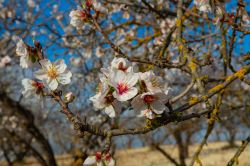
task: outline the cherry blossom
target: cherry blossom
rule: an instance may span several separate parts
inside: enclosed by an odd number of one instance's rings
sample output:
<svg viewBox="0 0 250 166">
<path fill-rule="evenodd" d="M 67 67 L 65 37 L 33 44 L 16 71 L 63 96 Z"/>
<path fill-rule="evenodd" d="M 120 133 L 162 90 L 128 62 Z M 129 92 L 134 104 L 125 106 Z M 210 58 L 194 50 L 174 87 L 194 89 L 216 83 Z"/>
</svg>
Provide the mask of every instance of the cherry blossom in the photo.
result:
<svg viewBox="0 0 250 166">
<path fill-rule="evenodd" d="M 134 97 L 138 92 L 138 90 L 135 86 L 138 80 L 138 75 L 132 72 L 130 72 L 126 73 L 120 70 L 115 70 L 111 72 L 109 80 L 110 85 L 114 87 L 115 89 L 114 93 L 113 91 L 113 96 L 119 101 L 126 101 Z"/>
<path fill-rule="evenodd" d="M 114 69 L 125 71 L 123 72 L 128 72 L 132 70 L 132 67 L 129 66 L 129 61 L 127 59 L 123 58 L 114 58 L 111 63 L 111 67 L 112 71 Z"/>
<path fill-rule="evenodd" d="M 204 12 L 210 12 L 211 11 L 211 7 L 209 3 L 209 0 L 194 0 L 194 4 L 195 4 L 199 11 Z"/>
<path fill-rule="evenodd" d="M 32 0 L 28 0 L 27 4 L 28 4 L 29 7 L 34 8 L 35 6 L 35 2 Z"/>
<path fill-rule="evenodd" d="M 114 106 L 118 105 L 115 103 L 118 103 L 114 101 L 114 97 L 113 97 L 108 84 L 107 81 L 106 77 L 102 75 L 100 75 L 100 78 L 101 82 L 98 87 L 98 93 L 94 96 L 89 99 L 93 102 L 94 107 L 97 109 L 104 109 L 104 112 L 111 118 L 115 117 L 115 111 Z"/>
<path fill-rule="evenodd" d="M 112 72 L 114 70 L 120 70 L 124 72 L 132 72 L 133 68 L 130 66 L 129 65 L 129 61 L 127 59 L 123 58 L 114 58 L 111 63 L 111 67 L 107 68 L 109 69 L 103 68 L 101 68 L 101 71 L 108 77 L 111 71 Z"/>
<path fill-rule="evenodd" d="M 24 88 L 24 91 L 23 89 L 22 93 L 25 98 L 28 98 L 32 96 L 36 96 L 36 97 L 40 98 L 42 92 L 44 87 L 44 84 L 30 79 L 25 78 L 22 80 L 22 84 Z"/>
<path fill-rule="evenodd" d="M 71 81 L 72 74 L 71 72 L 67 70 L 67 67 L 63 60 L 58 60 L 54 63 L 52 63 L 48 60 L 46 59 L 44 59 L 39 61 L 40 65 L 41 63 L 42 68 L 34 73 L 34 74 L 37 79 L 41 80 L 52 90 L 56 90 L 58 86 L 59 83 L 65 85 L 70 83 Z"/>
<path fill-rule="evenodd" d="M 99 0 L 95 0 L 92 2 L 92 6 L 93 5 L 95 10 L 102 13 L 108 13 L 108 9 L 103 6 L 100 2 L 97 1 Z"/>
<path fill-rule="evenodd" d="M 141 113 L 140 117 L 141 116 L 143 116 L 143 115 L 150 119 L 152 119 L 156 117 L 155 115 L 158 115 L 163 113 L 167 108 L 165 105 L 166 102 L 168 98 L 166 94 L 164 93 L 159 92 L 159 93 L 146 92 L 137 96 L 132 100 L 131 104 L 135 111 L 140 111 Z"/>
<path fill-rule="evenodd" d="M 16 53 L 19 57 L 20 55 L 20 65 L 22 68 L 26 68 L 30 67 L 32 63 L 31 62 L 29 59 L 29 54 L 25 44 L 22 39 L 19 39 L 19 40 L 16 47 Z"/>
<path fill-rule="evenodd" d="M 71 17 L 70 24 L 78 29 L 81 29 L 82 28 L 84 24 L 86 19 L 87 19 L 87 15 L 85 11 L 84 10 L 76 9 L 78 10 L 74 10 L 70 12 L 69 16 Z"/>
<path fill-rule="evenodd" d="M 139 73 L 142 88 L 145 88 L 145 91 L 154 92 L 162 92 L 163 90 L 164 85 L 162 79 L 154 74 L 152 70 L 149 71 L 144 73 Z"/>
<path fill-rule="evenodd" d="M 114 160 L 111 156 L 110 153 L 103 154 L 100 152 L 96 152 L 95 156 L 90 156 L 84 161 L 83 166 L 88 166 L 90 165 L 97 164 L 97 166 L 115 166 L 115 164 Z"/>
</svg>

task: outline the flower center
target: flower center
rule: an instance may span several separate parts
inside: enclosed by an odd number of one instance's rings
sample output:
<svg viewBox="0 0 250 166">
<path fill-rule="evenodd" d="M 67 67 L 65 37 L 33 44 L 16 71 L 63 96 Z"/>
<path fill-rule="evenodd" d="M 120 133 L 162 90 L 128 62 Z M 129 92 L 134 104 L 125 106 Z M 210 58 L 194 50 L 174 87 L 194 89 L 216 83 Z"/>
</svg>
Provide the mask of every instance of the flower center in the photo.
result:
<svg viewBox="0 0 250 166">
<path fill-rule="evenodd" d="M 86 19 L 87 16 L 85 11 L 81 11 L 80 14 L 80 16 L 83 20 Z"/>
<path fill-rule="evenodd" d="M 127 66 L 126 68 L 122 62 L 121 61 L 118 65 L 118 69 L 124 71 L 124 73 L 127 69 Z"/>
<path fill-rule="evenodd" d="M 117 87 L 119 95 L 121 95 L 127 92 L 129 88 L 128 87 L 126 84 L 120 83 L 119 83 Z"/>
<path fill-rule="evenodd" d="M 106 162 L 107 161 L 110 161 L 111 160 L 111 156 L 110 153 L 107 153 L 105 157 Z"/>
<path fill-rule="evenodd" d="M 101 152 L 96 152 L 95 156 L 97 161 L 100 161 L 102 157 L 102 156 Z"/>
<path fill-rule="evenodd" d="M 91 7 L 93 3 L 92 0 L 87 0 L 86 2 L 86 6 L 89 7 Z"/>
<path fill-rule="evenodd" d="M 44 88 L 44 87 L 43 83 L 40 83 L 36 81 L 35 80 L 32 84 L 32 86 L 37 87 L 35 88 L 40 89 Z"/>
<path fill-rule="evenodd" d="M 55 67 L 56 66 L 53 66 L 49 67 L 49 68 L 47 72 L 47 74 L 50 78 L 55 79 L 58 75 L 57 71 Z"/>
<path fill-rule="evenodd" d="M 145 95 L 143 99 L 145 103 L 150 104 L 155 100 L 154 96 L 150 95 Z"/>
</svg>

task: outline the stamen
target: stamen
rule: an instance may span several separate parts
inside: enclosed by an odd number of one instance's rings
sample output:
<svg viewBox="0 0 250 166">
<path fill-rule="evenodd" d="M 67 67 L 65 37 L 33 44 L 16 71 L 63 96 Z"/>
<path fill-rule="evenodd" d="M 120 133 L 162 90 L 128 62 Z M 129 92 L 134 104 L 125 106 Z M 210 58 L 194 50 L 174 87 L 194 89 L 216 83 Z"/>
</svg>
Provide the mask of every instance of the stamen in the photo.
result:
<svg viewBox="0 0 250 166">
<path fill-rule="evenodd" d="M 152 95 L 145 95 L 143 99 L 145 103 L 150 104 L 155 100 L 155 97 Z"/>
<path fill-rule="evenodd" d="M 51 78 L 53 79 L 57 77 L 58 75 L 55 65 L 54 67 L 53 65 L 50 67 L 49 68 L 47 71 L 47 75 Z"/>
<path fill-rule="evenodd" d="M 122 62 L 121 61 L 118 65 L 118 69 L 124 71 L 124 73 L 127 69 L 127 66 L 126 68 Z"/>
<path fill-rule="evenodd" d="M 128 86 L 126 84 L 120 83 L 117 85 L 118 92 L 120 96 L 121 95 L 127 92 L 128 90 Z"/>
<path fill-rule="evenodd" d="M 96 155 L 95 156 L 97 161 L 100 161 L 102 157 L 102 156 L 101 152 L 96 152 Z"/>
</svg>

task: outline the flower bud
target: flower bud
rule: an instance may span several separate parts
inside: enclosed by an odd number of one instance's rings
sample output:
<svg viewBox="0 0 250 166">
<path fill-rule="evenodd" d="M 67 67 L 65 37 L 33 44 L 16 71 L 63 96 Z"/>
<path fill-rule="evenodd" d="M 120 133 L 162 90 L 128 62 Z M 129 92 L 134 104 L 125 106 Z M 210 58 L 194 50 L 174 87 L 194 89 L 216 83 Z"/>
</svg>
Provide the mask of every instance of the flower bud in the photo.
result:
<svg viewBox="0 0 250 166">
<path fill-rule="evenodd" d="M 91 7 L 93 3 L 92 0 L 86 0 L 86 5 L 89 9 Z"/>
<path fill-rule="evenodd" d="M 68 103 L 73 101 L 75 98 L 74 94 L 72 92 L 68 92 L 65 96 L 66 103 L 67 101 Z"/>
</svg>

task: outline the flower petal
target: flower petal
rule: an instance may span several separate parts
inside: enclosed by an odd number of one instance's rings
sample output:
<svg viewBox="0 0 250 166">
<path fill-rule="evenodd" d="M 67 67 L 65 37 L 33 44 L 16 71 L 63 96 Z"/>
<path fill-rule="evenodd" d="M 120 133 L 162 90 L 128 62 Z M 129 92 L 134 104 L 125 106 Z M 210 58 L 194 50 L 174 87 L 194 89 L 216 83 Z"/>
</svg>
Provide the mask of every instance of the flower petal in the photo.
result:
<svg viewBox="0 0 250 166">
<path fill-rule="evenodd" d="M 131 88 L 127 91 L 127 92 L 122 94 L 122 95 L 117 94 L 116 90 L 115 92 L 113 92 L 113 96 L 119 101 L 126 101 L 132 98 L 138 93 L 138 89 L 134 87 L 133 87 Z"/>
<path fill-rule="evenodd" d="M 20 66 L 23 68 L 28 68 L 30 66 L 30 62 L 28 58 L 28 56 L 21 56 L 20 59 Z"/>
<path fill-rule="evenodd" d="M 112 86 L 116 87 L 117 85 L 117 83 L 121 82 L 125 82 L 126 80 L 126 75 L 123 71 L 117 70 L 112 70 L 112 72 L 111 72 L 109 81 Z"/>
<path fill-rule="evenodd" d="M 107 106 L 105 96 L 101 96 L 103 95 L 100 93 L 96 94 L 96 95 L 89 98 L 89 101 L 90 99 L 93 103 L 93 106 L 97 109 L 102 109 L 106 107 Z"/>
<path fill-rule="evenodd" d="M 97 162 L 97 166 L 102 166 L 106 166 L 102 164 L 104 163 L 100 162 Z"/>
<path fill-rule="evenodd" d="M 59 74 L 59 76 L 57 78 L 58 82 L 65 85 L 65 84 L 69 84 L 71 81 L 72 73 L 69 71 L 64 72 L 66 73 Z"/>
<path fill-rule="evenodd" d="M 111 158 L 109 162 L 108 161 L 108 166 L 115 166 L 115 161 Z"/>
<path fill-rule="evenodd" d="M 35 78 L 39 79 L 40 80 L 44 80 L 48 79 L 47 74 L 45 71 L 46 70 L 41 69 L 35 72 L 34 73 Z"/>
<path fill-rule="evenodd" d="M 132 101 L 131 104 L 134 110 L 137 111 L 141 111 L 147 109 L 147 105 L 144 103 L 142 97 L 141 99 L 141 95 L 136 96 Z"/>
<path fill-rule="evenodd" d="M 84 162 L 83 165 L 84 166 L 92 165 L 96 163 L 96 157 L 94 156 L 90 156 L 88 157 L 87 158 Z"/>
<path fill-rule="evenodd" d="M 54 91 L 55 90 L 57 89 L 58 85 L 58 83 L 56 79 L 48 79 L 47 82 L 49 88 Z"/>
<path fill-rule="evenodd" d="M 152 112 L 151 110 L 147 109 L 148 110 L 144 110 L 146 111 L 144 112 L 146 117 L 149 119 L 154 119 L 155 117 L 155 116 Z"/>
<path fill-rule="evenodd" d="M 52 63 L 47 59 L 43 59 L 38 62 L 41 64 L 42 68 L 46 69 L 47 70 L 52 67 Z"/>
<path fill-rule="evenodd" d="M 67 67 L 67 66 L 64 62 L 64 60 L 60 59 L 62 60 L 58 60 L 54 63 L 56 67 L 57 72 L 60 74 L 64 72 L 65 72 L 65 71 Z"/>
<path fill-rule="evenodd" d="M 157 100 L 156 100 L 151 104 L 152 110 L 153 112 L 157 114 L 162 114 L 166 108 L 166 107 L 161 101 Z"/>
<path fill-rule="evenodd" d="M 127 84 L 129 87 L 133 87 L 137 82 L 139 78 L 138 74 L 131 72 L 128 74 L 127 83 Z"/>
<path fill-rule="evenodd" d="M 115 111 L 112 105 L 109 105 L 109 106 L 105 108 L 105 112 L 110 118 L 114 118 L 115 116 Z"/>
<path fill-rule="evenodd" d="M 19 39 L 18 44 L 17 42 L 16 53 L 18 56 L 27 56 L 28 54 L 28 52 L 24 43 L 22 39 Z"/>
</svg>

